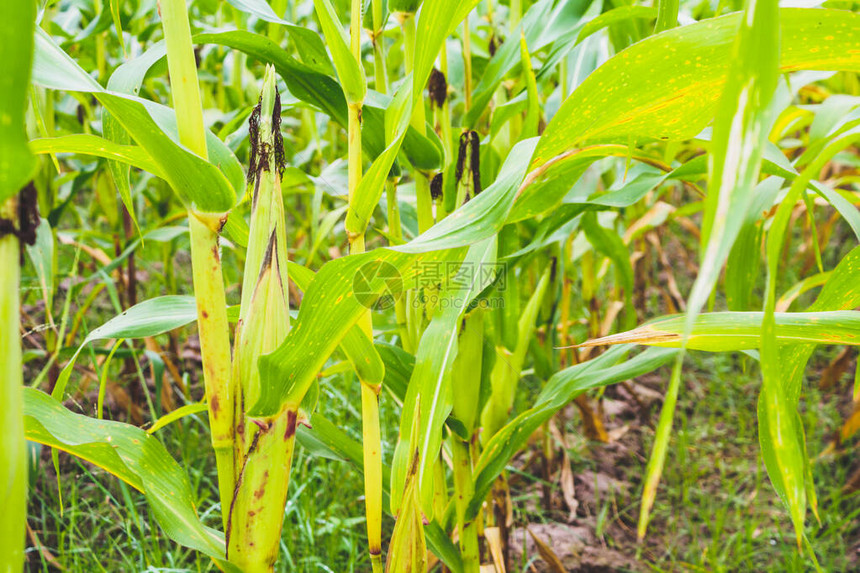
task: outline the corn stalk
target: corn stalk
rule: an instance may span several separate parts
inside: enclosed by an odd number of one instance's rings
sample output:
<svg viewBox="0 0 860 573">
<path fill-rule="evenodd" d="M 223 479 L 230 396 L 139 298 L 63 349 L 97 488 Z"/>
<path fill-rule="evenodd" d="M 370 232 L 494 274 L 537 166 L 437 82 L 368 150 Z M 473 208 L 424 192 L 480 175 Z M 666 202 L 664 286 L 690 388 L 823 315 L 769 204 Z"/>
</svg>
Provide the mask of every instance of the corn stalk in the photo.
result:
<svg viewBox="0 0 860 573">
<path fill-rule="evenodd" d="M 0 477 L 3 481 L 2 505 L 3 509 L 0 519 L 0 571 L 12 573 L 23 569 L 27 494 L 27 466 L 22 413 L 22 369 L 21 346 L 19 336 L 19 266 L 20 246 L 14 227 L 18 224 L 18 198 L 14 196 L 0 205 L 0 250 L 0 268 L 4 269 L 0 276 L 0 353 L 3 357 L 0 373 L 0 399 L 3 405 L 0 409 Z"/>
<path fill-rule="evenodd" d="M 248 573 L 272 571 L 277 559 L 297 423 L 308 420 L 296 407 L 288 407 L 272 420 L 260 423 L 245 416 L 245 405 L 254 403 L 260 394 L 260 379 L 257 363 L 259 357 L 277 348 L 286 336 L 290 327 L 288 292 L 286 229 L 280 174 L 283 168 L 283 146 L 280 134 L 280 100 L 275 83 L 275 70 L 270 65 L 266 70 L 260 102 L 250 117 L 252 148 L 250 178 L 252 210 L 249 241 L 244 272 L 241 311 L 236 331 L 233 376 L 239 392 L 234 405 L 236 422 L 234 452 L 236 463 L 235 488 L 231 502 L 227 531 L 228 558 Z"/>
<path fill-rule="evenodd" d="M 228 513 L 233 497 L 235 469 L 233 456 L 234 406 L 235 390 L 231 381 L 231 356 L 225 294 L 217 233 L 226 218 L 225 214 L 200 213 L 190 209 L 188 215 L 190 233 L 193 280 L 198 312 L 198 325 L 212 444 L 216 457 L 223 526 L 226 530 L 229 524 Z M 180 141 L 187 148 L 202 158 L 208 157 L 204 123 L 187 9 L 184 0 L 162 0 L 161 9 L 173 98 Z"/>
</svg>

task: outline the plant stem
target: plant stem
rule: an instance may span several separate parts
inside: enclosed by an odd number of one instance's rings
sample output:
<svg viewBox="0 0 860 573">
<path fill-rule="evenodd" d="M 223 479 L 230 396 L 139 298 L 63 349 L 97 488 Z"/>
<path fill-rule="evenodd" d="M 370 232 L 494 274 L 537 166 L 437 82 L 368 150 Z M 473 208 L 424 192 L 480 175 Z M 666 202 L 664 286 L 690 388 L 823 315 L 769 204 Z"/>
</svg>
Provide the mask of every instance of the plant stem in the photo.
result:
<svg viewBox="0 0 860 573">
<path fill-rule="evenodd" d="M 379 410 L 379 388 L 361 380 L 362 418 L 362 440 L 363 448 L 366 515 L 368 538 L 368 547 L 374 573 L 382 573 L 383 568 L 381 551 L 382 539 L 382 464 Z M 361 109 L 362 103 L 348 105 L 348 168 L 349 202 L 353 202 L 362 177 Z M 360 45 L 362 0 L 351 0 L 350 36 L 350 48 L 355 61 L 361 63 Z M 349 250 L 351 255 L 365 252 L 365 242 L 363 233 L 349 235 Z M 373 339 L 372 317 L 369 310 L 359 319 L 358 323 L 367 337 Z"/>
<path fill-rule="evenodd" d="M 19 334 L 19 240 L 11 233 L 0 237 L 0 298 L 0 371 L 0 431 L 0 479 L 4 485 L 2 496 L 2 510 L 0 517 L 0 572 L 17 573 L 23 571 L 24 557 L 27 496 L 27 461 L 23 422 L 23 391 L 22 360 Z M 0 217 L 14 222 L 17 218 L 17 196 L 13 196 L 0 206 Z"/>
<path fill-rule="evenodd" d="M 677 26 L 679 7 L 679 0 L 659 0 L 658 5 L 658 13 L 657 22 L 655 28 L 655 33 L 659 33 Z"/>
<path fill-rule="evenodd" d="M 416 170 L 414 174 L 416 193 L 416 203 L 419 233 L 423 233 L 433 226 L 434 222 L 429 180 L 425 174 Z M 400 16 L 403 28 L 406 51 L 406 70 L 408 74 L 413 70 L 414 62 L 416 34 L 416 27 L 415 14 L 409 13 L 401 13 Z M 423 94 L 416 96 L 416 102 L 410 124 L 422 134 L 426 133 L 426 117 Z"/>
<path fill-rule="evenodd" d="M 193 280 L 198 312 L 198 324 L 212 444 L 216 455 L 223 526 L 226 530 L 235 482 L 233 451 L 233 400 L 235 393 L 231 385 L 231 357 L 224 285 L 218 243 L 218 231 L 223 214 L 204 214 L 189 212 Z M 173 98 L 180 141 L 187 148 L 201 157 L 208 158 L 201 101 L 187 9 L 185 0 L 161 0 L 161 9 Z"/>
<path fill-rule="evenodd" d="M 474 494 L 474 485 L 470 449 L 469 444 L 455 436 L 452 440 L 454 486 L 455 496 L 455 503 L 459 536 L 459 544 L 463 562 L 463 573 L 478 573 L 480 569 L 480 561 L 476 520 L 465 522 L 465 515 L 468 504 Z"/>
<path fill-rule="evenodd" d="M 464 76 L 464 94 L 465 106 L 464 113 L 468 111 L 471 107 L 472 93 L 472 66 L 471 57 L 470 34 L 469 20 L 468 15 L 464 21 L 463 42 Z"/>
<path fill-rule="evenodd" d="M 233 399 L 235 394 L 231 385 L 231 356 L 225 294 L 218 242 L 218 234 L 191 212 L 189 214 L 193 283 L 197 304 L 199 333 L 205 390 L 207 401 L 212 445 L 216 455 L 220 498 L 225 531 L 235 483 L 233 451 Z"/>
<path fill-rule="evenodd" d="M 383 11 L 382 0 L 372 0 L 371 7 L 372 23 L 373 29 L 370 34 L 373 48 L 374 58 L 374 66 L 375 88 L 379 93 L 386 94 L 388 91 L 388 83 L 387 72 L 385 64 L 385 57 L 383 33 L 383 21 L 382 23 Z"/>
<path fill-rule="evenodd" d="M 445 152 L 445 156 L 443 162 L 443 166 L 446 166 L 454 160 L 453 151 L 453 133 L 449 99 L 446 94 L 445 100 L 439 112 L 439 134 Z M 447 49 L 447 45 L 443 42 L 440 52 L 440 70 L 445 78 L 447 84 L 449 77 Z"/>
</svg>

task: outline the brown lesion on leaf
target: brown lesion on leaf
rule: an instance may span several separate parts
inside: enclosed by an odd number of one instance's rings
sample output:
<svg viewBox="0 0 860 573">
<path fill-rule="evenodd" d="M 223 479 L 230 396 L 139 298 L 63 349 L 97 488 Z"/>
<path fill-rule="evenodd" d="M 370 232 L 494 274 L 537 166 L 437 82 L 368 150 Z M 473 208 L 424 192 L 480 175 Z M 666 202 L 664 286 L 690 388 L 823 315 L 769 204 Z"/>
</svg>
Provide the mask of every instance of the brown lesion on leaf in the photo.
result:
<svg viewBox="0 0 860 573">
<path fill-rule="evenodd" d="M 236 502 L 242 485 L 246 467 L 251 456 L 256 450 L 261 434 L 266 431 L 269 427 L 261 427 L 260 431 L 256 432 L 247 453 L 244 458 L 241 469 L 236 480 L 229 510 L 225 534 L 225 540 L 227 549 L 225 556 L 229 560 L 230 535 L 231 536 L 234 511 Z M 268 470 L 264 474 L 264 486 L 268 476 Z"/>
<path fill-rule="evenodd" d="M 473 189 L 474 195 L 478 195 L 482 190 L 480 176 L 480 139 L 476 131 L 472 130 L 469 134 L 471 145 L 470 151 L 471 153 L 471 163 L 470 167 L 473 180 Z"/>
<path fill-rule="evenodd" d="M 261 266 L 257 281 L 257 285 L 261 284 L 263 278 L 266 272 L 270 270 L 277 248 L 277 239 L 275 230 L 273 230 L 270 236 Z"/>
<path fill-rule="evenodd" d="M 289 410 L 287 413 L 287 421 L 286 428 L 284 436 L 285 441 L 293 438 L 295 434 L 296 430 L 297 422 L 297 412 L 293 410 Z"/>
<path fill-rule="evenodd" d="M 261 482 L 260 487 L 255 490 L 253 496 L 254 494 L 254 499 L 259 500 L 264 497 L 266 492 L 266 488 L 268 481 L 269 474 L 268 470 L 265 470 Z"/>
<path fill-rule="evenodd" d="M 217 416 L 220 411 L 220 401 L 218 395 L 213 395 L 209 400 L 209 408 L 213 415 L 213 417 L 217 417 Z"/>
</svg>

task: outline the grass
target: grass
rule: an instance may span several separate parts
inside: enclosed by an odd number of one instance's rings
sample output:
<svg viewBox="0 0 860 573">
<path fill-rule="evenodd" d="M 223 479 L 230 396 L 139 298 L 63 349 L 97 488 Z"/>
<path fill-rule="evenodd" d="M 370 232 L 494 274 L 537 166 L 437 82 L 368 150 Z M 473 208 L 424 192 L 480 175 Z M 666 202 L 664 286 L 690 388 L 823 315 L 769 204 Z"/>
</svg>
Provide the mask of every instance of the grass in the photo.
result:
<svg viewBox="0 0 860 573">
<path fill-rule="evenodd" d="M 695 353 L 690 358 L 678 420 L 648 538 L 641 557 L 652 571 L 807 571 L 811 565 L 793 549 L 783 508 L 769 484 L 759 455 L 755 410 L 759 380 L 755 367 L 743 358 Z M 42 462 L 29 507 L 30 524 L 47 550 L 58 556 L 68 571 L 213 571 L 212 564 L 166 539 L 150 517 L 142 494 L 119 485 L 109 474 L 61 454 L 61 485 L 66 512 L 59 514 L 55 478 L 49 464 Z M 294 463 L 284 524 L 279 572 L 359 572 L 368 570 L 361 483 L 351 465 L 314 456 L 299 448 Z M 849 452 L 858 445 L 854 437 L 837 456 L 820 460 L 814 467 L 822 526 L 810 518 L 807 531 L 823 571 L 847 571 L 856 566 L 860 531 L 860 493 L 842 493 L 847 477 L 856 467 Z M 621 442 L 630 449 L 615 477 L 619 486 L 591 499 L 581 498 L 581 520 L 593 525 L 599 544 L 630 554 L 637 549 L 632 531 L 638 509 L 638 493 L 653 432 L 643 425 L 633 429 Z M 217 525 L 211 492 L 215 491 L 213 459 L 206 452 L 208 437 L 204 421 L 196 416 L 159 432 L 171 450 L 178 452 L 196 490 L 206 523 Z M 810 454 L 822 451 L 841 423 L 840 410 L 848 381 L 844 376 L 841 388 L 825 394 L 808 384 L 802 410 Z M 566 512 L 542 508 L 539 472 L 517 473 L 524 478 L 513 493 L 516 524 L 565 522 Z M 333 379 L 321 401 L 324 413 L 356 439 L 360 437 L 360 413 L 354 408 L 357 386 Z M 574 442 L 568 451 L 577 485 L 584 475 L 599 476 L 607 446 L 584 439 L 578 416 L 572 415 L 565 427 Z M 30 548 L 28 571 L 51 570 L 48 560 Z M 397 408 L 382 407 L 382 428 L 396 428 Z M 610 427 L 636 421 L 629 408 L 617 418 L 608 418 Z M 390 431 L 383 435 L 385 452 L 391 452 L 396 435 Z M 826 365 L 830 356 L 818 356 L 816 370 Z M 654 376 L 645 383 L 659 385 L 666 378 Z M 540 562 L 537 554 L 529 554 L 525 563 Z M 560 495 L 557 484 L 551 484 L 555 495 Z M 387 518 L 384 527 L 394 526 Z"/>
</svg>

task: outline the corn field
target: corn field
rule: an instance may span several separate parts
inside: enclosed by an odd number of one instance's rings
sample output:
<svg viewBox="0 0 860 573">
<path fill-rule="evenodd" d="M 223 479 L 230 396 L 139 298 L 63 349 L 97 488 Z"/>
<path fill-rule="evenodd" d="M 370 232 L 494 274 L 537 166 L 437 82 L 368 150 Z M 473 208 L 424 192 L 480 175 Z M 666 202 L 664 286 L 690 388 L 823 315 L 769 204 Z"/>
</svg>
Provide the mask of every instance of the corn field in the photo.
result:
<svg viewBox="0 0 860 573">
<path fill-rule="evenodd" d="M 506 0 L 4 0 L 0 30 L 0 571 L 422 572 L 860 570 L 859 368 L 854 347 L 860 345 L 860 5 L 852 1 Z M 711 443 L 717 460 L 677 493 L 675 483 Z M 597 486 L 622 466 L 628 467 L 629 492 Z M 721 469 L 748 431 L 737 472 Z M 573 528 L 586 540 L 571 552 L 559 532 Z M 769 499 L 761 524 L 751 516 Z"/>
</svg>

